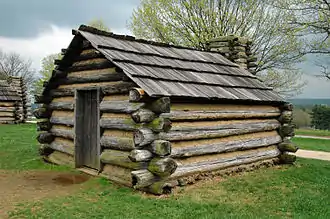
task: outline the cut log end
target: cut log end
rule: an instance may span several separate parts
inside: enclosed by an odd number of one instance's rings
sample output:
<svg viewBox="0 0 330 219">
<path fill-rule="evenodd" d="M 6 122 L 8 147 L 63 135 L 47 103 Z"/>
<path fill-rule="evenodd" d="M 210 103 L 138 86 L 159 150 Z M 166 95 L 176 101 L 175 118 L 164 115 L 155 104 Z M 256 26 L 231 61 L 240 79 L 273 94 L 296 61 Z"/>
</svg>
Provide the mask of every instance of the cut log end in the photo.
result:
<svg viewBox="0 0 330 219">
<path fill-rule="evenodd" d="M 285 153 L 282 153 L 279 157 L 279 159 L 280 163 L 285 164 L 293 164 L 296 160 L 296 156 L 292 154 L 284 152 Z"/>
<path fill-rule="evenodd" d="M 153 121 L 156 117 L 155 113 L 147 109 L 141 109 L 135 112 L 131 115 L 132 119 L 137 123 L 147 123 Z"/>
<path fill-rule="evenodd" d="M 134 132 L 134 144 L 137 146 L 141 147 L 145 145 L 147 145 L 154 141 L 156 138 L 156 137 L 152 130 L 146 128 L 142 128 Z"/>
<path fill-rule="evenodd" d="M 152 142 L 150 146 L 150 151 L 155 154 L 162 157 L 163 156 L 167 156 L 171 154 L 171 143 L 169 141 L 161 140 L 156 140 Z"/>
<path fill-rule="evenodd" d="M 158 114 L 165 113 L 169 113 L 170 111 L 171 104 L 170 103 L 170 98 L 168 97 L 163 97 L 154 101 L 149 104 L 148 104 L 147 108 L 154 112 L 154 113 Z"/>
<path fill-rule="evenodd" d="M 175 160 L 171 158 L 155 158 L 151 160 L 148 166 L 148 170 L 154 174 L 163 177 L 169 176 L 173 173 L 174 173 L 178 166 Z"/>
<path fill-rule="evenodd" d="M 292 142 L 288 140 L 287 140 L 283 142 L 278 145 L 279 150 L 283 152 L 292 152 L 294 153 L 299 149 L 297 145 L 296 145 Z"/>
<path fill-rule="evenodd" d="M 130 102 L 138 102 L 142 100 L 146 97 L 146 94 L 144 90 L 140 88 L 132 88 L 129 92 L 129 98 Z"/>
<path fill-rule="evenodd" d="M 144 161 L 148 161 L 152 159 L 153 155 L 150 151 L 146 150 L 141 150 L 135 149 L 130 152 L 129 156 L 128 156 L 131 161 L 136 162 Z"/>
</svg>

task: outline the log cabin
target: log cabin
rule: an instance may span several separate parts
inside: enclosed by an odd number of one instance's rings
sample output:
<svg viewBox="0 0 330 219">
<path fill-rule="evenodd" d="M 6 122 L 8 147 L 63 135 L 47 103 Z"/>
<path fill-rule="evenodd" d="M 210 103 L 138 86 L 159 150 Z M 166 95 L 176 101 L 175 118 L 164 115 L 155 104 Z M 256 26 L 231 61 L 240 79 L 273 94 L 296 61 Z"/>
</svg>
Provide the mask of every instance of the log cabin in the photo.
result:
<svg viewBox="0 0 330 219">
<path fill-rule="evenodd" d="M 14 77 L 12 76 L 0 81 L 0 124 L 24 123 L 26 119 L 26 101 L 27 103 L 26 94 L 26 88 L 23 81 L 22 77 Z"/>
<path fill-rule="evenodd" d="M 273 89 L 266 86 L 254 75 L 245 69 L 223 57 L 220 53 L 212 51 L 203 51 L 139 39 L 129 36 L 118 35 L 83 25 L 72 31 L 74 36 L 68 48 L 62 50 L 63 58 L 55 61 L 56 66 L 49 81 L 45 83 L 42 95 L 35 97 L 37 103 L 42 104 L 35 116 L 42 120 L 38 122 L 40 154 L 46 161 L 61 165 L 67 165 L 92 174 L 103 176 L 116 183 L 155 194 L 171 193 L 173 187 L 186 185 L 208 177 L 282 163 L 294 163 L 297 147 L 289 140 L 293 136 L 292 117 L 292 105 L 286 102 Z"/>
</svg>

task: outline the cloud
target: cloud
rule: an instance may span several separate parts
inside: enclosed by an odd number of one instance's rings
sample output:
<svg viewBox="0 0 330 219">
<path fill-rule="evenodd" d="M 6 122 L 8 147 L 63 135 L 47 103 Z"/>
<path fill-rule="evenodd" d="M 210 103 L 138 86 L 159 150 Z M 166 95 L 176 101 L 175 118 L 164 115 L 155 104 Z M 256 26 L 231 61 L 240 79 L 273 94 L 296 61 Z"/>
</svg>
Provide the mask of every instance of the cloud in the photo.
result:
<svg viewBox="0 0 330 219">
<path fill-rule="evenodd" d="M 5 52 L 14 52 L 19 54 L 26 59 L 30 59 L 32 62 L 32 67 L 38 71 L 41 66 L 41 59 L 50 54 L 59 53 L 62 48 L 67 48 L 73 37 L 71 33 L 71 28 L 67 27 L 61 27 L 54 25 L 48 25 L 48 28 L 45 29 L 36 34 L 36 37 L 22 38 L 12 38 L 4 37 L 0 36 L 0 48 Z M 129 30 L 122 28 L 124 29 L 112 30 L 112 31 L 119 34 L 129 34 Z"/>
<path fill-rule="evenodd" d="M 304 74 L 302 79 L 307 81 L 307 84 L 303 91 L 303 93 L 294 98 L 330 98 L 330 81 L 325 79 L 326 78 L 315 77 L 316 74 L 312 75 Z"/>
</svg>

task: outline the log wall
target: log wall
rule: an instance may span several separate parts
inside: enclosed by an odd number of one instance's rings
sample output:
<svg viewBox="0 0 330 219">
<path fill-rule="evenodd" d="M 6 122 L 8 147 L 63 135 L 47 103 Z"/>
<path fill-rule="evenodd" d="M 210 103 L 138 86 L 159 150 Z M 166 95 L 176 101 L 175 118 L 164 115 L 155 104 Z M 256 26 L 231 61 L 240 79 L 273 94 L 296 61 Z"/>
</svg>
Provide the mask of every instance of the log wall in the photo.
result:
<svg viewBox="0 0 330 219">
<path fill-rule="evenodd" d="M 3 101 L 0 101 L 0 123 L 4 123 L 8 124 L 15 123 L 23 123 L 26 121 L 27 115 L 27 106 L 26 87 L 21 77 L 9 77 L 6 82 L 9 85 L 8 89 L 12 90 L 17 93 L 18 97 L 18 99 L 14 101 L 7 100 Z"/>
<path fill-rule="evenodd" d="M 83 49 L 72 65 L 68 66 L 66 70 L 60 73 L 61 77 L 52 86 L 42 106 L 35 112 L 35 116 L 41 120 L 38 125 L 40 132 L 38 140 L 42 145 L 41 153 L 46 160 L 53 163 L 74 166 L 74 137 L 74 111 L 75 105 L 74 92 L 76 88 L 100 87 L 102 95 L 100 99 L 100 154 L 101 168 L 98 173 L 117 183 L 143 190 L 156 194 L 170 193 L 172 187 L 181 184 L 183 179 L 188 177 L 198 179 L 203 175 L 233 168 L 261 163 L 272 163 L 276 160 L 286 163 L 292 163 L 295 157 L 287 152 L 295 152 L 297 148 L 289 141 L 294 132 L 291 125 L 292 115 L 292 106 L 288 104 L 277 106 L 210 104 L 178 103 L 173 99 L 167 97 L 153 98 L 146 96 L 145 92 L 126 79 L 121 71 L 112 65 L 95 50 L 89 47 Z"/>
</svg>

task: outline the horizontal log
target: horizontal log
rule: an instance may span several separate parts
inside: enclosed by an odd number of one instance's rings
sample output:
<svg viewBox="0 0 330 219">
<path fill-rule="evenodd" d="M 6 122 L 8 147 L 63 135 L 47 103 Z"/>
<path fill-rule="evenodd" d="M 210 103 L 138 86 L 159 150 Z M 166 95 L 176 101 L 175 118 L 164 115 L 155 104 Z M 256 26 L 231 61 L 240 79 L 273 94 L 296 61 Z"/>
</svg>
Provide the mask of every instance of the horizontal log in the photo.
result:
<svg viewBox="0 0 330 219">
<path fill-rule="evenodd" d="M 235 126 L 237 124 L 218 126 L 217 125 L 218 129 L 214 129 L 214 127 L 210 127 L 209 130 L 196 130 L 178 131 L 174 131 L 170 130 L 169 132 L 162 132 L 157 135 L 152 136 L 154 139 L 162 139 L 172 141 L 179 141 L 192 140 L 201 139 L 216 138 L 237 135 L 274 130 L 280 127 L 280 123 L 274 119 L 272 122 L 267 122 L 247 123 L 243 125 L 239 125 Z M 149 139 L 152 137 L 150 136 Z"/>
<path fill-rule="evenodd" d="M 48 144 L 40 144 L 38 150 L 39 155 L 42 156 L 48 156 L 55 151 L 53 150 L 55 149 L 50 148 Z"/>
<path fill-rule="evenodd" d="M 110 73 L 103 72 L 99 74 L 84 75 L 82 76 L 77 76 L 68 74 L 67 77 L 60 79 L 56 82 L 57 85 L 64 84 L 68 84 L 87 83 L 103 82 L 112 81 L 121 81 L 123 78 L 123 73 L 109 72 Z"/>
<path fill-rule="evenodd" d="M 43 107 L 42 108 L 38 108 L 33 111 L 33 115 L 37 118 L 39 119 L 46 118 L 50 118 L 52 112 L 53 111 L 47 108 Z"/>
<path fill-rule="evenodd" d="M 113 182 L 126 186 L 131 187 L 133 186 L 132 182 L 131 171 L 133 170 L 126 168 L 109 164 L 105 164 L 103 168 L 103 170 L 101 174 Z"/>
<path fill-rule="evenodd" d="M 37 141 L 42 144 L 49 144 L 53 141 L 55 137 L 50 133 L 46 132 L 41 132 L 43 133 L 39 133 L 37 137 Z"/>
<path fill-rule="evenodd" d="M 53 117 L 53 115 L 50 119 L 50 122 L 53 124 L 63 125 L 72 126 L 74 125 L 74 118 L 70 117 Z"/>
<path fill-rule="evenodd" d="M 125 101 L 102 101 L 100 105 L 100 109 L 102 112 L 119 113 L 132 113 L 138 110 L 146 104 L 142 103 L 132 103 L 127 100 Z"/>
<path fill-rule="evenodd" d="M 52 152 L 49 156 L 45 156 L 44 159 L 49 162 L 59 165 L 62 165 L 72 167 L 74 168 L 75 164 L 73 156 L 57 151 Z"/>
<path fill-rule="evenodd" d="M 0 107 L 0 112 L 15 112 L 16 108 L 14 107 Z"/>
<path fill-rule="evenodd" d="M 283 152 L 292 152 L 294 153 L 299 149 L 297 145 L 289 140 L 284 140 L 283 142 L 278 145 L 279 150 Z"/>
<path fill-rule="evenodd" d="M 13 112 L 0 112 L 0 117 L 15 117 L 15 113 Z"/>
<path fill-rule="evenodd" d="M 136 170 L 131 172 L 132 178 L 132 183 L 134 188 L 137 189 L 141 188 L 146 187 L 154 183 L 155 182 L 160 180 L 160 177 L 153 174 L 149 171 L 147 170 Z"/>
<path fill-rule="evenodd" d="M 255 118 L 275 118 L 281 115 L 281 114 L 280 110 L 273 110 L 269 109 L 261 110 L 263 109 L 257 110 L 239 110 L 241 109 L 233 110 L 228 110 L 224 109 L 222 110 L 200 111 L 180 111 L 178 110 L 167 113 L 162 114 L 161 117 L 165 117 L 168 118 L 173 121 L 186 121 L 207 120 L 230 119 L 245 119 L 250 118 L 248 119 Z"/>
<path fill-rule="evenodd" d="M 131 88 L 131 90 L 129 92 L 129 101 L 132 102 L 138 102 L 143 100 L 147 95 L 143 89 L 139 88 Z"/>
<path fill-rule="evenodd" d="M 148 170 L 152 173 L 159 176 L 164 177 L 168 176 L 175 172 L 176 168 L 177 168 L 177 164 L 175 160 L 171 158 L 153 158 L 150 162 L 148 166 Z"/>
<path fill-rule="evenodd" d="M 57 151 L 65 153 L 73 156 L 74 154 L 74 147 L 67 144 L 64 143 L 66 142 L 60 141 L 55 140 L 49 144 L 49 147 Z"/>
<path fill-rule="evenodd" d="M 188 157 L 209 154 L 230 152 L 234 151 L 247 150 L 255 148 L 264 147 L 277 144 L 282 141 L 282 138 L 278 135 L 274 136 L 271 136 L 255 138 L 240 140 L 228 141 L 224 141 L 216 143 L 212 143 L 208 144 L 195 146 L 195 142 L 193 141 L 185 147 L 173 148 L 170 156 L 174 158 L 183 157 Z"/>
<path fill-rule="evenodd" d="M 130 82 L 118 82 L 118 83 L 110 85 L 100 85 L 101 90 L 104 95 L 118 94 L 123 93 L 128 93 L 129 89 L 135 85 L 134 83 Z M 57 97 L 74 96 L 74 93 L 76 88 L 72 87 L 66 87 L 64 88 L 60 88 L 54 89 L 50 91 L 50 96 L 53 97 Z M 88 85 L 85 86 L 88 87 Z"/>
<path fill-rule="evenodd" d="M 74 109 L 74 103 L 72 102 L 51 102 L 49 105 L 49 109 L 54 110 L 66 110 L 73 111 Z"/>
<path fill-rule="evenodd" d="M 169 141 L 161 140 L 154 140 L 149 147 L 149 149 L 152 153 L 162 157 L 165 156 L 167 156 L 171 154 L 171 143 Z"/>
<path fill-rule="evenodd" d="M 101 146 L 105 148 L 121 150 L 126 151 L 130 151 L 136 148 L 135 147 L 135 146 L 133 138 L 124 137 L 120 137 L 110 136 L 103 135 L 101 138 L 100 142 Z"/>
<path fill-rule="evenodd" d="M 277 157 L 280 153 L 276 146 L 272 146 L 274 147 L 269 147 L 262 150 L 257 149 L 239 152 L 241 153 L 235 152 L 221 155 L 224 157 L 219 157 L 213 160 L 209 159 L 205 161 L 180 165 L 178 167 L 174 173 L 168 179 L 176 179 L 181 177 L 203 172 L 209 172 L 227 168 L 230 167 L 246 164 Z"/>
<path fill-rule="evenodd" d="M 0 102 L 0 107 L 15 107 L 16 103 L 14 102 Z"/>
<path fill-rule="evenodd" d="M 186 122 L 173 122 L 172 125 L 171 131 L 186 131 L 207 130 L 218 130 L 233 129 L 237 129 L 254 128 L 261 128 L 266 126 L 264 125 L 274 125 L 278 126 L 281 124 L 275 119 L 268 119 L 266 120 L 248 120 L 216 121 L 208 121 Z"/>
<path fill-rule="evenodd" d="M 87 64 L 81 65 L 74 65 L 70 66 L 67 70 L 67 72 L 71 72 L 82 71 L 89 70 L 102 69 L 107 68 L 116 67 L 116 66 L 106 59 L 104 59 L 97 62 L 85 63 Z"/>
<path fill-rule="evenodd" d="M 157 132 L 164 131 L 168 131 L 171 127 L 171 123 L 169 119 L 163 118 L 158 118 L 149 123 L 143 124 L 138 124 L 134 122 L 131 118 L 127 119 L 123 118 L 110 118 L 102 117 L 100 120 L 100 126 L 103 128 L 112 129 L 116 129 L 132 131 L 136 130 L 136 129 L 144 127 L 145 128 L 149 128 L 154 131 Z"/>
<path fill-rule="evenodd" d="M 128 156 L 131 161 L 135 162 L 148 161 L 152 159 L 153 155 L 150 151 L 146 150 L 143 150 L 135 149 L 133 150 L 132 150 Z"/>
<path fill-rule="evenodd" d="M 171 104 L 170 99 L 169 97 L 164 97 L 160 98 L 147 104 L 146 108 L 147 108 L 157 114 L 165 113 L 169 113 L 170 111 Z"/>
<path fill-rule="evenodd" d="M 142 108 L 135 112 L 131 115 L 133 120 L 137 123 L 147 123 L 151 122 L 156 118 L 156 114 L 150 110 L 146 109 L 144 109 Z"/>
<path fill-rule="evenodd" d="M 64 129 L 60 127 L 54 126 L 53 125 L 50 131 L 51 134 L 57 137 L 61 137 L 69 139 L 72 139 L 73 140 L 75 135 L 73 130 L 70 130 Z"/>
<path fill-rule="evenodd" d="M 102 163 L 109 164 L 111 164 L 127 168 L 136 170 L 141 169 L 146 169 L 147 167 L 147 163 L 145 162 L 134 162 L 129 159 L 129 152 L 127 152 L 115 150 L 105 149 L 101 154 L 100 158 Z"/>
<path fill-rule="evenodd" d="M 290 154 L 290 153 L 285 152 L 280 155 L 279 156 L 280 163 L 285 164 L 293 164 L 296 160 L 296 156 L 294 154 Z"/>
</svg>

